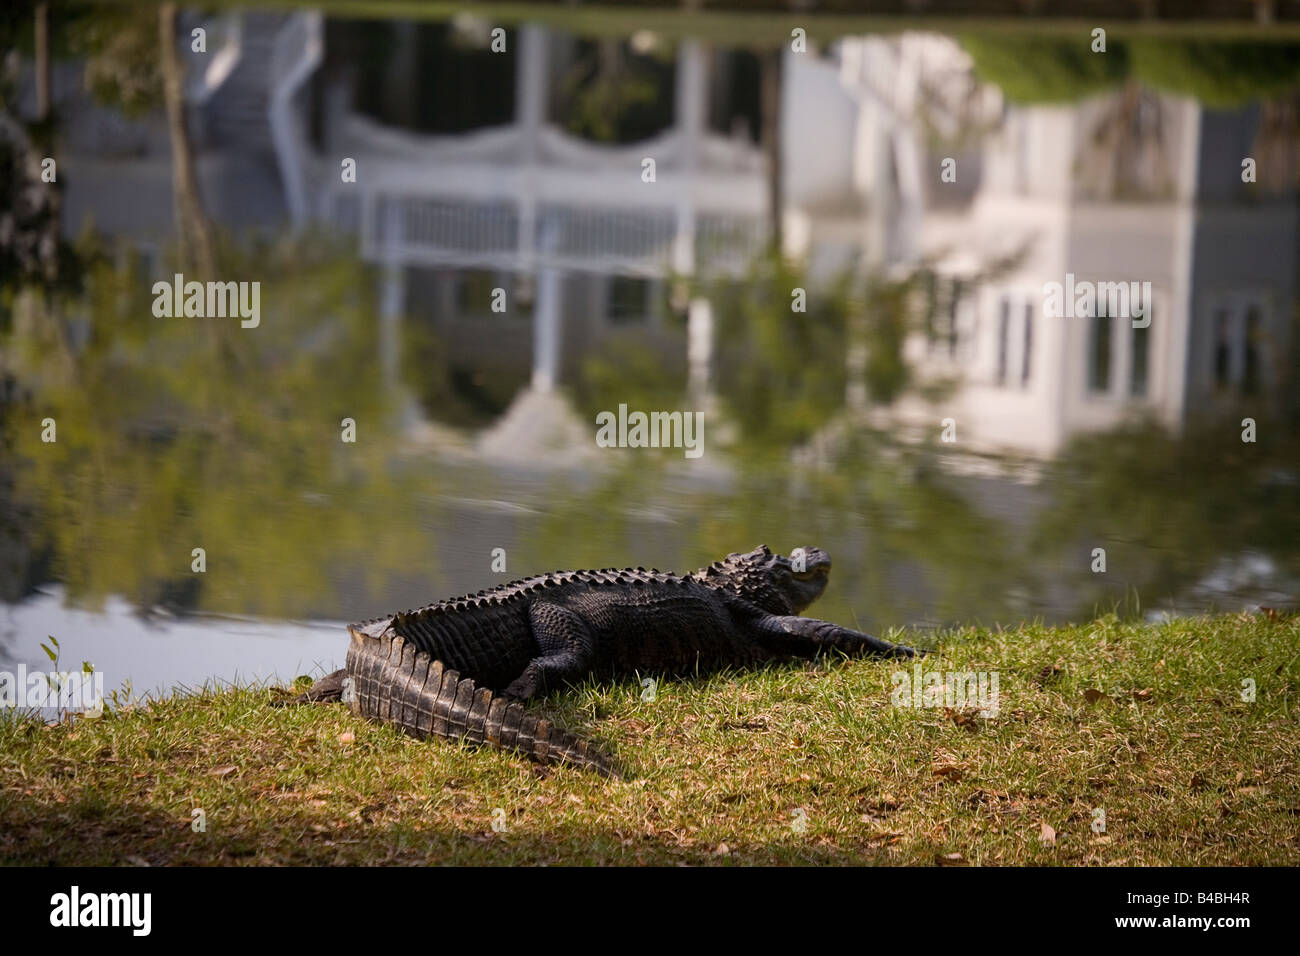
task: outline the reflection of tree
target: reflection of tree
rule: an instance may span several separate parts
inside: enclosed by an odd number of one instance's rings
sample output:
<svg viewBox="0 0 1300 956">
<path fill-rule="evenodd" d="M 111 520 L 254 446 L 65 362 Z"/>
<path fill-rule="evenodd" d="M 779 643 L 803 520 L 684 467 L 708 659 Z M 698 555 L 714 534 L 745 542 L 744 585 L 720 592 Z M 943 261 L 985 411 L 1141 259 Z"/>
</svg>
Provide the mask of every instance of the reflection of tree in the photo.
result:
<svg viewBox="0 0 1300 956">
<path fill-rule="evenodd" d="M 364 568 L 371 587 L 397 569 L 428 561 L 409 516 L 393 511 L 395 481 L 386 473 L 380 388 L 373 316 L 361 268 L 319 249 L 253 249 L 246 259 L 222 263 L 236 274 L 261 276 L 261 325 L 241 330 L 236 319 L 225 320 L 241 340 L 238 360 L 197 331 L 194 319 L 153 317 L 150 283 L 137 267 L 97 264 L 89 274 L 86 295 L 68 305 L 83 341 L 69 366 L 52 360 L 39 321 L 11 335 L 4 350 L 15 358 L 24 400 L 7 407 L 4 425 L 19 464 L 15 501 L 34 510 L 40 537 L 72 599 L 90 601 L 117 592 L 144 606 L 169 601 L 185 606 L 289 615 L 310 613 L 329 603 L 337 568 Z M 191 572 L 191 548 L 206 549 L 207 573 Z M 357 421 L 358 444 L 340 441 L 343 418 Z M 42 442 L 42 418 L 56 422 L 57 442 Z"/>
<path fill-rule="evenodd" d="M 174 2 L 165 2 L 159 6 L 159 55 L 158 60 L 172 154 L 174 200 L 182 261 L 204 278 L 216 278 L 216 268 L 213 229 L 204 209 L 198 186 L 193 146 L 187 121 L 184 99 L 185 72 L 177 51 L 177 10 Z"/>
<path fill-rule="evenodd" d="M 713 298 L 715 316 L 716 388 L 725 417 L 739 428 L 739 443 L 751 453 L 762 447 L 785 450 L 807 440 L 843 405 L 847 372 L 844 358 L 850 310 L 847 277 L 823 293 L 812 288 L 802 269 L 774 253 L 756 259 L 742 281 L 718 283 Z M 793 310 L 795 289 L 807 290 L 806 312 Z"/>
<path fill-rule="evenodd" d="M 772 254 L 756 259 L 742 281 L 714 283 L 711 291 L 716 317 L 716 389 L 726 417 L 738 427 L 740 443 L 748 457 L 762 450 L 786 451 L 807 441 L 845 406 L 846 395 L 857 388 L 876 405 L 889 405 L 910 389 L 934 398 L 952 388 L 952 381 L 921 381 L 904 357 L 904 345 L 910 334 L 932 326 L 935 312 L 945 303 L 923 293 L 933 284 L 929 262 L 887 274 L 877 271 L 862 277 L 846 271 L 830 281 L 817 282 L 803 267 Z M 1024 257 L 1023 248 L 989 262 L 984 270 L 963 280 L 965 294 L 1011 268 Z M 796 289 L 806 291 L 806 312 L 793 311 Z"/>
<path fill-rule="evenodd" d="M 1110 39 L 1106 53 L 1092 53 L 1087 38 L 1066 41 L 1026 36 L 963 36 L 962 45 L 972 57 L 979 78 L 1000 88 L 1006 98 L 1017 103 L 1072 102 L 1124 84 L 1095 133 L 1095 139 L 1106 148 L 1101 170 L 1091 174 L 1115 185 L 1119 195 L 1160 193 L 1169 184 L 1151 179 L 1163 169 L 1164 143 L 1155 99 L 1143 89 L 1192 98 L 1210 109 L 1236 109 L 1260 100 L 1264 113 L 1255 152 L 1261 168 L 1278 188 L 1293 183 L 1300 174 L 1300 125 L 1295 122 L 1295 101 L 1300 92 L 1300 44 L 1143 37 L 1128 40 Z"/>
<path fill-rule="evenodd" d="M 1121 199 L 1134 197 L 1153 198 L 1167 197 L 1173 187 L 1173 169 L 1167 147 L 1163 101 L 1130 78 L 1117 94 L 1103 105 L 1101 118 L 1094 125 L 1090 140 L 1081 151 L 1079 177 L 1081 187 L 1090 195 Z"/>
</svg>

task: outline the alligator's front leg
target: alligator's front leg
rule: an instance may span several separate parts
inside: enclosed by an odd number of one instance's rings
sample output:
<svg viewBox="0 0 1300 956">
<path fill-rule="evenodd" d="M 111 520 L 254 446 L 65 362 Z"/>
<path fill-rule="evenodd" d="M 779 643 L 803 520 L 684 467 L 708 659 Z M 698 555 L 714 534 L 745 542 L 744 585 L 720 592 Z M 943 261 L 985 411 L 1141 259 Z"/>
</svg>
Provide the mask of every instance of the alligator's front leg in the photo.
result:
<svg viewBox="0 0 1300 956">
<path fill-rule="evenodd" d="M 501 694 L 505 697 L 523 701 L 538 696 L 568 680 L 580 678 L 590 671 L 595 655 L 594 639 L 589 628 L 579 615 L 555 603 L 538 602 L 529 607 L 529 618 L 534 638 L 541 652 Z"/>
<path fill-rule="evenodd" d="M 826 649 L 835 649 L 852 656 L 871 655 L 891 657 L 911 657 L 919 653 L 913 648 L 892 643 L 873 636 L 821 620 L 791 615 L 763 615 L 750 622 L 759 641 L 784 653 L 808 657 Z"/>
</svg>

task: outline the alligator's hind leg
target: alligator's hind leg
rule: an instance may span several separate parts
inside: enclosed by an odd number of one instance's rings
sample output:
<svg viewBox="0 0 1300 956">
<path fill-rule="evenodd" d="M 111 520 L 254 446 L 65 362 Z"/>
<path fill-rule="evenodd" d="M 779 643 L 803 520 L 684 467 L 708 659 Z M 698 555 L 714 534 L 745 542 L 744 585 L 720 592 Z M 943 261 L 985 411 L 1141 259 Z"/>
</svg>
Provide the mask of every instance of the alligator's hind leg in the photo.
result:
<svg viewBox="0 0 1300 956">
<path fill-rule="evenodd" d="M 810 657 L 822 650 L 835 649 L 852 656 L 872 655 L 890 657 L 911 657 L 919 653 L 913 648 L 892 643 L 873 636 L 821 620 L 790 615 L 764 615 L 751 622 L 761 642 L 774 646 L 787 653 Z"/>
<path fill-rule="evenodd" d="M 590 670 L 595 654 L 594 640 L 584 621 L 575 613 L 557 604 L 538 602 L 530 607 L 529 614 L 533 635 L 541 653 L 529 663 L 521 675 L 502 692 L 503 697 L 525 700 L 542 694 L 567 680 L 582 677 Z"/>
<path fill-rule="evenodd" d="M 274 702 L 273 706 L 284 706 L 309 703 L 332 703 L 341 701 L 344 689 L 344 682 L 348 675 L 346 668 L 336 671 L 318 680 L 304 693 L 296 697 L 281 701 Z"/>
</svg>

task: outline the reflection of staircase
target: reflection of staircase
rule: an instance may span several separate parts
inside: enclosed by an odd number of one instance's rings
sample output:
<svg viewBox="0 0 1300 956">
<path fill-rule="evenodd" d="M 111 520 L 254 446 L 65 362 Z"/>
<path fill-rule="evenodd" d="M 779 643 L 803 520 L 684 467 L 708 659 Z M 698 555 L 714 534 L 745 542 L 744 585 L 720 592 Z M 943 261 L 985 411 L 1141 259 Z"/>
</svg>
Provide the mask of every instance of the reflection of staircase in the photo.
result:
<svg viewBox="0 0 1300 956">
<path fill-rule="evenodd" d="M 236 148 L 242 151 L 270 151 L 272 147 L 268 116 L 270 96 L 272 54 L 277 34 L 293 14 L 261 13 L 246 11 L 241 14 L 242 20 L 238 43 L 238 58 L 233 68 L 202 106 L 207 144 L 213 149 Z"/>
</svg>

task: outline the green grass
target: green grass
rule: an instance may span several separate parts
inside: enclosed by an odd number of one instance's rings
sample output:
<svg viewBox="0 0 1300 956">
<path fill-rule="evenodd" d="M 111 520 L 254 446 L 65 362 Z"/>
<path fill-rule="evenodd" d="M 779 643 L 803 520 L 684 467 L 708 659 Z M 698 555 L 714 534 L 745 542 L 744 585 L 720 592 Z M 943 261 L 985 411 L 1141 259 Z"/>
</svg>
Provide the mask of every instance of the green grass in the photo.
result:
<svg viewBox="0 0 1300 956">
<path fill-rule="evenodd" d="M 417 739 L 354 718 L 339 706 L 271 708 L 272 688 L 204 692 L 51 727 L 31 720 L 0 720 L 0 862 L 24 864 L 377 864 L 480 863 L 676 864 L 1294 864 L 1300 861 L 1300 619 L 1269 614 L 1132 625 L 1109 618 L 1075 627 L 945 631 L 925 668 L 999 672 L 1000 711 L 993 719 L 891 705 L 891 662 L 833 660 L 660 684 L 656 702 L 641 701 L 637 681 L 589 685 L 553 696 L 541 706 L 614 751 L 630 779 L 612 782 L 566 768 L 540 769 L 512 755 Z M 1240 699 L 1245 677 L 1257 684 L 1254 703 Z M 192 829 L 192 809 L 205 810 L 206 832 Z M 1095 809 L 1105 810 L 1105 833 L 1092 831 Z"/>
</svg>

